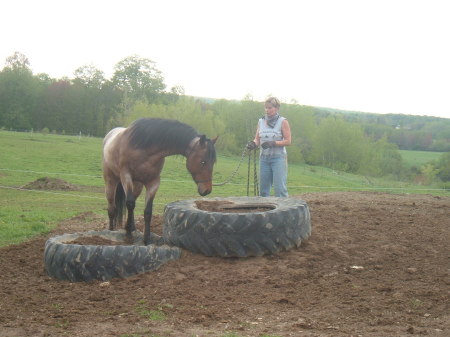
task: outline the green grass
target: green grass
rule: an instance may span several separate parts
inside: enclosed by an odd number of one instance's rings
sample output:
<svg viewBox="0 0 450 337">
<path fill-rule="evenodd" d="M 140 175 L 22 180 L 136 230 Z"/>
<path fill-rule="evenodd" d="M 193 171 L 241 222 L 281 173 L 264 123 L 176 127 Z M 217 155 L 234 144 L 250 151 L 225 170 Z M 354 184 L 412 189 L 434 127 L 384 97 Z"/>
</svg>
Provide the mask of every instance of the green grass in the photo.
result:
<svg viewBox="0 0 450 337">
<path fill-rule="evenodd" d="M 437 161 L 442 156 L 443 152 L 416 151 L 412 151 L 400 150 L 400 152 L 402 156 L 403 161 L 406 167 L 414 167 L 419 168 L 424 164 L 431 161 Z"/>
<path fill-rule="evenodd" d="M 138 314 L 143 317 L 149 320 L 154 321 L 162 321 L 166 320 L 167 316 L 167 315 L 164 310 L 167 309 L 171 309 L 174 307 L 170 304 L 166 303 L 159 304 L 157 308 L 151 309 L 148 306 L 145 300 L 140 300 L 137 304 L 135 309 Z"/>
<path fill-rule="evenodd" d="M 88 211 L 105 216 L 105 225 L 107 221 L 106 208 L 106 200 L 103 193 L 104 185 L 101 172 L 102 142 L 100 138 L 22 133 L 0 131 L 0 246 L 21 242 L 36 235 L 48 232 L 64 219 Z M 307 192 L 358 191 L 362 190 L 405 193 L 430 193 L 438 195 L 449 195 L 449 192 L 441 189 L 432 189 L 408 183 L 364 177 L 306 165 L 289 164 L 288 186 L 290 195 L 300 195 Z M 170 202 L 198 197 L 195 184 L 185 167 L 185 158 L 181 156 L 168 157 L 161 176 L 161 184 L 154 203 L 154 212 L 161 215 L 165 205 Z M 208 197 L 247 196 L 247 158 L 245 158 L 235 178 L 229 183 L 223 186 L 216 186 Z M 78 191 L 58 191 L 26 190 L 20 188 L 42 177 L 46 177 L 62 179 L 79 187 Z M 224 182 L 236 168 L 240 158 L 222 156 L 219 152 L 218 161 L 214 170 L 214 183 Z M 137 202 L 136 214 L 143 214 L 144 200 L 142 195 Z M 253 186 L 250 186 L 250 195 L 253 195 Z M 417 154 L 409 157 L 416 158 Z"/>
</svg>

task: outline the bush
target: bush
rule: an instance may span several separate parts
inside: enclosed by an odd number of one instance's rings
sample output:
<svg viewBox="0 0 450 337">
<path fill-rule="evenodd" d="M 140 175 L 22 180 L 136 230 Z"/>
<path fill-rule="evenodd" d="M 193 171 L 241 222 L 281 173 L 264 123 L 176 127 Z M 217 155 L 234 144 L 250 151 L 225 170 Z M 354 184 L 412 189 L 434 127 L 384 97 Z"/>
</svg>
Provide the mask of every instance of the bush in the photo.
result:
<svg viewBox="0 0 450 337">
<path fill-rule="evenodd" d="M 450 152 L 446 152 L 448 153 L 443 154 L 437 164 L 437 171 L 438 169 L 437 175 L 439 179 L 445 182 L 446 182 L 450 181 Z"/>
</svg>

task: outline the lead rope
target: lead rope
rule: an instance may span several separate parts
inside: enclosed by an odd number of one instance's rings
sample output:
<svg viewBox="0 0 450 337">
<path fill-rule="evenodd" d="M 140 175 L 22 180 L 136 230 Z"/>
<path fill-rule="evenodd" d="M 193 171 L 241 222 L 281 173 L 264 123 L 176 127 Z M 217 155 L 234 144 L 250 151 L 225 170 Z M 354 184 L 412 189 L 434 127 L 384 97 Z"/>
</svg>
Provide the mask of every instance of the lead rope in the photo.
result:
<svg viewBox="0 0 450 337">
<path fill-rule="evenodd" d="M 251 155 L 253 151 L 253 170 L 254 168 L 253 177 L 253 190 L 254 196 L 258 196 L 259 194 L 258 184 L 257 169 L 257 157 L 256 150 L 251 150 L 249 151 L 248 164 L 248 168 L 247 189 L 247 196 L 250 196 L 250 180 L 251 160 Z"/>
<path fill-rule="evenodd" d="M 254 188 L 254 195 L 257 196 L 259 195 L 258 181 L 257 172 L 257 157 L 256 150 L 249 150 L 245 147 L 243 151 L 239 162 L 236 168 L 232 173 L 228 179 L 221 183 L 215 183 L 211 185 L 216 186 L 222 186 L 230 182 L 234 177 L 237 173 L 241 165 L 246 154 L 247 152 L 248 154 L 248 166 L 247 189 L 247 196 L 251 195 L 250 194 L 250 180 L 251 160 L 252 151 L 253 153 L 254 158 L 253 162 L 254 174 L 253 180 Z"/>
<path fill-rule="evenodd" d="M 254 152 L 254 196 L 259 196 L 259 188 L 257 172 L 257 155 L 256 150 L 252 151 Z"/>
<path fill-rule="evenodd" d="M 250 184 L 250 170 L 251 164 L 250 166 L 251 160 L 251 155 L 252 151 L 250 149 L 248 152 L 248 169 L 247 186 L 247 197 L 249 196 Z"/>
<path fill-rule="evenodd" d="M 236 168 L 232 173 L 229 178 L 224 181 L 225 182 L 219 183 L 213 183 L 212 186 L 222 186 L 230 182 L 234 177 L 237 173 L 242 163 L 244 158 L 247 151 L 247 149 L 245 146 L 241 156 L 240 160 Z"/>
</svg>

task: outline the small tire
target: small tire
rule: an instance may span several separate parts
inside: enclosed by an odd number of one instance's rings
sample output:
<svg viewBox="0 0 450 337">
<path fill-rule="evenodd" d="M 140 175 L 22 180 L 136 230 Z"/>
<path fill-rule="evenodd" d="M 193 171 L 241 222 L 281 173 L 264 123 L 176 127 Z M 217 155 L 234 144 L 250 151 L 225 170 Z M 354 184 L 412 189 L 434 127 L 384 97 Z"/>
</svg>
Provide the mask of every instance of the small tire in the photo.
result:
<svg viewBox="0 0 450 337">
<path fill-rule="evenodd" d="M 246 206 L 254 206 L 269 207 L 268 211 L 250 213 L 246 212 L 238 213 L 204 211 L 198 208 L 195 199 L 174 202 L 167 205 L 164 212 L 164 239 L 169 243 L 191 251 L 209 256 L 234 257 L 260 256 L 270 254 L 300 246 L 301 242 L 309 237 L 311 232 L 311 223 L 309 209 L 305 201 L 293 198 L 259 197 L 230 197 L 228 198 L 217 198 L 199 199 L 226 203 L 228 209 L 230 202 L 238 208 L 249 208 Z"/>
<path fill-rule="evenodd" d="M 114 231 L 104 230 L 102 231 L 90 231 L 83 233 L 66 234 L 51 238 L 46 241 L 44 253 L 45 269 L 49 275 L 60 280 L 68 280 L 74 282 L 97 280 L 106 281 L 116 277 L 125 278 L 137 274 L 157 269 L 163 264 L 170 260 L 178 259 L 181 255 L 181 250 L 177 247 L 170 247 L 166 245 L 151 245 L 145 246 L 143 242 L 142 233 L 135 231 L 133 235 L 133 242 L 130 246 L 126 244 L 126 230 Z M 94 237 L 94 236 L 120 243 L 124 241 L 124 245 L 89 245 L 71 244 L 75 240 L 82 237 Z M 163 243 L 163 239 L 152 233 L 153 242 Z"/>
</svg>

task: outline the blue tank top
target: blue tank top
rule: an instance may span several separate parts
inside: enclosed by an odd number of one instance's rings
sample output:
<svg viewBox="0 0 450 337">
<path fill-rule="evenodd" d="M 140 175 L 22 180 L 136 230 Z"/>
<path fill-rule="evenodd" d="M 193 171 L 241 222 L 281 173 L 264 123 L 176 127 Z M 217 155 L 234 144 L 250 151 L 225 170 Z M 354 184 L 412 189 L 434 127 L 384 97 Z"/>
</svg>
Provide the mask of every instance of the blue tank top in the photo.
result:
<svg viewBox="0 0 450 337">
<path fill-rule="evenodd" d="M 282 127 L 282 123 L 286 118 L 280 116 L 277 121 L 273 128 L 267 126 L 264 118 L 259 119 L 258 124 L 259 122 L 259 130 L 260 144 L 261 144 L 267 141 L 279 141 L 284 139 L 281 128 Z M 268 148 L 266 149 L 260 148 L 260 156 L 265 157 L 276 157 L 281 156 L 287 154 L 286 149 L 283 145 L 283 147 L 278 146 L 276 147 Z"/>
</svg>

